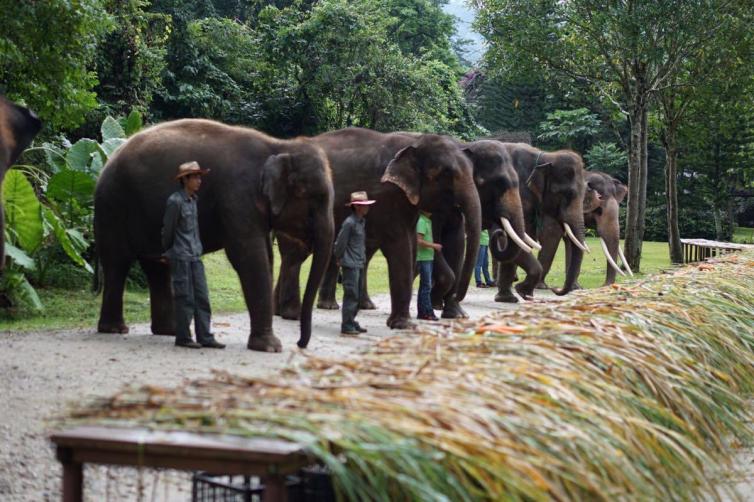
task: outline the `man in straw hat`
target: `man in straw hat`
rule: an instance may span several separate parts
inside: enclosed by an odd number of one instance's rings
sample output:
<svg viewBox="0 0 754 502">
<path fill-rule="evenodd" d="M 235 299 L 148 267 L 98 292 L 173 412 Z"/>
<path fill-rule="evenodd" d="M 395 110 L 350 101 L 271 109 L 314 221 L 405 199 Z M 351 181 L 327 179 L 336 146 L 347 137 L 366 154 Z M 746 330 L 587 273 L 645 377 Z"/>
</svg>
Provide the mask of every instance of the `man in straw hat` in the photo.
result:
<svg viewBox="0 0 754 502">
<path fill-rule="evenodd" d="M 170 263 L 174 303 L 176 336 L 175 345 L 188 348 L 199 348 L 204 347 L 221 349 L 226 346 L 218 342 L 210 331 L 211 311 L 204 268 L 201 259 L 203 251 L 199 233 L 197 194 L 202 182 L 202 177 L 208 173 L 209 169 L 202 169 L 196 161 L 180 164 L 175 179 L 180 182 L 182 188 L 168 197 L 162 231 L 162 244 L 165 251 L 164 256 Z M 196 343 L 192 338 L 190 327 L 192 317 L 195 321 Z"/>
<path fill-rule="evenodd" d="M 334 254 L 340 267 L 342 267 L 344 298 L 343 296 L 341 333 L 347 335 L 355 335 L 366 332 L 355 319 L 359 306 L 361 286 L 363 279 L 364 268 L 366 264 L 365 241 L 365 216 L 374 200 L 369 200 L 365 191 L 359 191 L 351 193 L 350 202 L 346 205 L 351 207 L 352 213 L 343 223 L 334 245 Z"/>
</svg>

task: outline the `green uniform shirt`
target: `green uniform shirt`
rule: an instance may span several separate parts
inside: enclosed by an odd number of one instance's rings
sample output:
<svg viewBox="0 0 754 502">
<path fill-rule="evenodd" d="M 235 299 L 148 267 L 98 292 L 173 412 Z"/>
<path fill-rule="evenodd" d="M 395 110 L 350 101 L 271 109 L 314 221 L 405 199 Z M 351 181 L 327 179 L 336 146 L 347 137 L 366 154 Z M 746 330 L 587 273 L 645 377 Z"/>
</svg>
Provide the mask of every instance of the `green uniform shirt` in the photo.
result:
<svg viewBox="0 0 754 502">
<path fill-rule="evenodd" d="M 480 235 L 480 245 L 483 246 L 488 246 L 489 244 L 489 235 L 488 230 L 482 230 L 481 234 Z"/>
<path fill-rule="evenodd" d="M 417 234 L 422 234 L 423 238 L 426 242 L 433 243 L 432 226 L 431 219 L 421 214 L 420 214 L 416 229 Z M 420 246 L 417 247 L 417 261 L 432 261 L 434 258 L 434 249 Z"/>
</svg>

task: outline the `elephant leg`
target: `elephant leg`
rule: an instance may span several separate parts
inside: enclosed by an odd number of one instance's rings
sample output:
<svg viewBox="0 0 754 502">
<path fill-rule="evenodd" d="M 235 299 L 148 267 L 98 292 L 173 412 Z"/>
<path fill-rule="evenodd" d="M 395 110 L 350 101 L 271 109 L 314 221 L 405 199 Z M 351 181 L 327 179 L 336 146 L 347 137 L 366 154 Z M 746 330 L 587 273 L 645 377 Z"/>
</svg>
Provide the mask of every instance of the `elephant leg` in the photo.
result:
<svg viewBox="0 0 754 502">
<path fill-rule="evenodd" d="M 391 301 L 391 312 L 386 323 L 392 329 L 407 329 L 413 326 L 410 321 L 409 310 L 412 293 L 412 286 L 414 274 L 414 261 L 415 257 L 410 242 L 411 238 L 415 238 L 414 232 L 406 232 L 402 237 L 387 239 L 389 241 L 382 250 L 387 260 L 388 265 Z"/>
<path fill-rule="evenodd" d="M 566 270 L 571 260 L 572 248 L 569 244 L 565 237 L 563 240 L 565 249 L 565 256 Z M 578 290 L 583 289 L 578 282 L 577 280 L 574 285 L 574 290 Z"/>
<path fill-rule="evenodd" d="M 284 319 L 292 320 L 296 320 L 300 319 L 301 310 L 300 287 L 300 270 L 303 262 L 309 254 L 309 250 L 295 245 L 288 244 L 282 236 L 278 236 L 278 240 L 281 257 L 281 264 L 278 281 L 275 287 L 274 295 L 275 301 L 275 314 L 280 316 Z"/>
<path fill-rule="evenodd" d="M 543 227 L 540 236 L 540 241 L 542 248 L 538 255 L 538 260 L 542 268 L 542 277 L 536 286 L 537 289 L 548 289 L 545 279 L 550 270 L 561 239 L 564 233 L 562 225 L 553 218 L 545 215 L 543 219 Z"/>
<path fill-rule="evenodd" d="M 132 262 L 132 259 L 111 259 L 101 255 L 101 259 L 103 271 L 104 281 L 102 302 L 100 316 L 97 329 L 99 333 L 119 333 L 124 334 L 129 332 L 129 327 L 125 324 L 123 316 L 123 298 L 125 286 L 125 281 Z"/>
<path fill-rule="evenodd" d="M 502 263 L 498 262 L 498 272 L 497 279 L 498 291 L 494 299 L 495 302 L 506 303 L 518 303 L 518 298 L 513 293 L 512 288 L 516 272 L 516 263 Z"/>
<path fill-rule="evenodd" d="M 339 306 L 335 297 L 338 274 L 338 268 L 335 260 L 331 259 L 326 272 L 321 286 L 319 292 L 317 308 L 328 310 L 338 310 Z"/>
<path fill-rule="evenodd" d="M 376 310 L 377 308 L 375 304 L 372 301 L 368 294 L 368 287 L 367 283 L 368 277 L 368 273 L 367 273 L 370 262 L 377 250 L 376 248 L 372 250 L 367 250 L 366 260 L 366 264 L 363 272 L 362 283 L 363 288 L 361 292 L 359 306 L 359 310 Z"/>
<path fill-rule="evenodd" d="M 238 274 L 247 306 L 249 310 L 251 329 L 247 344 L 247 348 L 258 351 L 267 352 L 282 352 L 282 345 L 280 341 L 274 334 L 272 326 L 272 315 L 273 311 L 272 298 L 272 274 L 270 265 L 269 246 L 267 234 L 261 237 L 239 237 L 226 247 L 226 253 L 229 260 Z"/>
<path fill-rule="evenodd" d="M 151 330 L 153 334 L 175 336 L 175 323 L 173 302 L 171 284 L 170 267 L 166 264 L 153 260 L 140 259 L 139 262 L 147 278 L 150 292 L 151 324 Z"/>
</svg>

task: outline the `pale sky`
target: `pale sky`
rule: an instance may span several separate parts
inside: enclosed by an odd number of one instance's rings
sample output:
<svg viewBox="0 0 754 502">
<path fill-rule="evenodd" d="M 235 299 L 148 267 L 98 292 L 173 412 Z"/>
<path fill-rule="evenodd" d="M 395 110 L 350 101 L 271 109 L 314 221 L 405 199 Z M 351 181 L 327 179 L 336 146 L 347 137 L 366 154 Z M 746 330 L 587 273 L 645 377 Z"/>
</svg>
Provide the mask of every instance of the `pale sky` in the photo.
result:
<svg viewBox="0 0 754 502">
<path fill-rule="evenodd" d="M 479 61 L 485 52 L 483 37 L 472 30 L 472 24 L 474 20 L 475 14 L 474 10 L 468 6 L 465 0 L 450 0 L 448 4 L 444 6 L 444 11 L 457 17 L 456 25 L 459 38 L 471 40 L 473 43 L 468 46 L 467 59 L 475 63 Z"/>
</svg>

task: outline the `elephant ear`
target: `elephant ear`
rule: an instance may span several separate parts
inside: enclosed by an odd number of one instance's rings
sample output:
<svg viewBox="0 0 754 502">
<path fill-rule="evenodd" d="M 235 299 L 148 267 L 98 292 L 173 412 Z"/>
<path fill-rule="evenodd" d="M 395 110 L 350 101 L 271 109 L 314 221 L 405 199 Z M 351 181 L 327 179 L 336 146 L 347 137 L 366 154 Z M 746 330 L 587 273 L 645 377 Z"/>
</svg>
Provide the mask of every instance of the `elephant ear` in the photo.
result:
<svg viewBox="0 0 754 502">
<path fill-rule="evenodd" d="M 416 150 L 414 146 L 409 146 L 398 151 L 387 167 L 381 181 L 395 184 L 401 188 L 412 205 L 419 204 L 420 180 L 416 159 Z"/>
<path fill-rule="evenodd" d="M 620 181 L 616 179 L 612 179 L 615 186 L 615 190 L 616 194 L 615 197 L 618 204 L 620 204 L 624 200 L 628 193 L 628 189 L 626 185 L 625 185 Z"/>
<path fill-rule="evenodd" d="M 270 156 L 265 163 L 262 170 L 262 178 L 261 189 L 264 196 L 268 199 L 272 213 L 276 216 L 280 214 L 288 198 L 288 180 L 291 167 L 291 154 L 284 153 Z"/>
<path fill-rule="evenodd" d="M 541 200 L 544 194 L 548 168 L 552 166 L 551 162 L 536 165 L 527 180 L 526 183 L 529 189 L 534 193 L 537 198 Z"/>
</svg>

